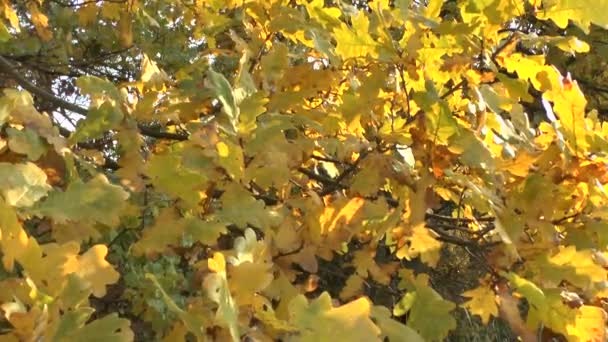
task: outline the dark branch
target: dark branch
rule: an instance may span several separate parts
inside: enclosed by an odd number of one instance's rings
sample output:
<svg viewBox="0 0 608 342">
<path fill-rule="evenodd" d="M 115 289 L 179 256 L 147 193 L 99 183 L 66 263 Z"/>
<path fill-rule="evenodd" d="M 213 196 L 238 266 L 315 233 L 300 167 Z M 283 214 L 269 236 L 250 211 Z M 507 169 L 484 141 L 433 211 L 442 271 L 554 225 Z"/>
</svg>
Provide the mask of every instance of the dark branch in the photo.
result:
<svg viewBox="0 0 608 342">
<path fill-rule="evenodd" d="M 24 89 L 57 107 L 63 108 L 70 111 L 84 116 L 88 116 L 88 109 L 79 106 L 61 99 L 44 89 L 37 86 L 24 77 L 10 61 L 3 56 L 0 55 L 0 70 L 8 75 L 16 81 Z M 188 135 L 184 134 L 179 134 L 167 132 L 161 132 L 138 123 L 139 132 L 143 135 L 155 138 L 183 141 L 188 139 Z M 63 130 L 62 134 L 68 133 Z"/>
</svg>

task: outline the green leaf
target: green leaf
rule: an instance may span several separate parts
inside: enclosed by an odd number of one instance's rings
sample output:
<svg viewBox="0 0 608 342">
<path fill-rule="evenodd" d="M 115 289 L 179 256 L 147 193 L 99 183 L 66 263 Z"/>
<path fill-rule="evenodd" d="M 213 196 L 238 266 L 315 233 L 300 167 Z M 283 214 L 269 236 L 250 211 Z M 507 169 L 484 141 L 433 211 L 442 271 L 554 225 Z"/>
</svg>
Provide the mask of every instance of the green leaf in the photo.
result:
<svg viewBox="0 0 608 342">
<path fill-rule="evenodd" d="M 471 167 L 479 168 L 493 171 L 495 162 L 490 152 L 484 144 L 477 137 L 471 130 L 461 129 L 459 133 L 451 136 L 449 140 L 448 148 L 452 152 L 460 155 L 460 160 L 465 164 Z"/>
<path fill-rule="evenodd" d="M 134 337 L 133 333 L 130 328 L 130 320 L 119 318 L 118 314 L 114 313 L 93 321 L 84 325 L 95 310 L 92 308 L 85 307 L 66 312 L 61 318 L 58 330 L 52 340 L 62 342 L 74 341 L 75 342 L 128 342 L 133 341 Z"/>
<path fill-rule="evenodd" d="M 90 109 L 86 118 L 78 123 L 76 129 L 69 138 L 70 143 L 73 144 L 87 140 L 99 138 L 103 136 L 103 134 L 112 129 L 116 128 L 123 118 L 123 113 L 109 102 L 105 102 L 99 107 Z"/>
<path fill-rule="evenodd" d="M 459 132 L 459 127 L 457 122 L 454 118 L 448 104 L 443 100 L 439 98 L 434 82 L 430 80 L 425 80 L 425 92 L 415 92 L 414 99 L 419 106 L 425 111 L 424 115 L 427 125 L 427 133 L 435 142 L 445 144 L 451 136 Z"/>
<path fill-rule="evenodd" d="M 510 273 L 502 275 L 507 279 L 508 279 L 512 286 L 516 288 L 518 292 L 522 294 L 526 298 L 528 302 L 538 310 L 542 312 L 546 311 L 547 304 L 545 295 L 541 289 L 537 285 L 530 281 L 526 279 L 521 277 L 514 273 Z"/>
<path fill-rule="evenodd" d="M 44 143 L 40 137 L 35 132 L 28 128 L 22 130 L 18 130 L 13 128 L 7 128 L 6 132 L 9 136 L 9 140 L 8 144 L 10 149 L 14 152 L 27 155 L 29 160 L 35 161 L 39 159 L 46 150 Z"/>
<path fill-rule="evenodd" d="M 234 224 L 243 230 L 250 224 L 256 227 L 264 230 L 280 222 L 275 214 L 269 210 L 265 209 L 264 201 L 256 200 L 252 195 L 241 186 L 234 183 L 228 186 L 221 198 L 222 208 L 218 213 L 218 218 L 225 222 L 229 222 Z"/>
<path fill-rule="evenodd" d="M 32 211 L 39 216 L 48 216 L 58 223 L 63 223 L 69 221 L 98 222 L 108 226 L 114 226 L 118 223 L 120 213 L 125 206 L 129 194 L 119 186 L 111 184 L 104 175 L 99 174 L 94 178 L 86 183 L 79 180 L 72 182 L 68 187 L 65 192 L 57 191 L 50 193 L 47 199 L 36 206 Z"/>
<path fill-rule="evenodd" d="M 71 273 L 67 275 L 67 282 L 60 296 L 60 298 L 64 305 L 69 308 L 76 308 L 80 306 L 87 301 L 87 300 L 92 293 L 92 289 L 90 285 L 84 280 L 79 276 L 75 273 Z"/>
<path fill-rule="evenodd" d="M 425 341 L 443 341 L 448 335 L 449 331 L 455 329 L 457 325 L 455 320 L 450 313 L 457 306 L 453 303 L 443 299 L 440 295 L 427 284 L 423 282 L 422 277 L 420 276 L 416 279 L 415 286 L 415 295 L 405 295 L 409 298 L 403 308 L 411 307 L 406 325 L 416 330 Z"/>
<path fill-rule="evenodd" d="M 199 219 L 190 217 L 192 218 L 185 218 L 183 223 L 185 228 L 185 235 L 184 239 L 186 239 L 199 242 L 206 245 L 211 245 L 216 243 L 221 234 L 225 234 L 227 231 L 225 224 L 215 220 L 209 221 L 203 221 Z"/>
<path fill-rule="evenodd" d="M 590 250 L 583 250 L 579 251 L 575 246 L 567 246 L 569 247 L 560 246 L 558 252 L 553 255 L 546 254 L 540 255 L 536 261 L 530 263 L 538 268 L 537 275 L 546 284 L 550 283 L 554 286 L 558 286 L 562 281 L 566 281 L 573 285 L 585 290 L 590 290 L 594 283 L 598 283 L 605 280 L 607 275 L 605 269 L 594 261 L 593 252 Z"/>
<path fill-rule="evenodd" d="M 47 175 L 37 166 L 32 163 L 28 162 L 23 164 L 0 163 L 0 178 L 2 181 L 0 184 L 0 192 L 8 204 L 17 207 L 30 207 L 40 199 L 45 196 L 52 187 L 46 183 L 47 179 Z"/>
<path fill-rule="evenodd" d="M 266 92 L 261 91 L 255 93 L 250 96 L 246 97 L 239 105 L 240 116 L 239 117 L 240 121 L 239 126 L 239 132 L 244 135 L 247 135 L 254 131 L 257 126 L 256 122 L 259 115 L 263 114 L 266 110 L 266 105 L 269 101 L 268 97 Z"/>
<path fill-rule="evenodd" d="M 151 179 L 153 184 L 157 187 L 157 189 L 177 198 L 182 199 L 186 205 L 193 207 L 202 199 L 202 191 L 207 187 L 207 177 L 199 171 L 190 168 L 183 164 L 180 156 L 176 154 L 156 154 L 150 158 L 147 164 L 146 173 Z"/>
<path fill-rule="evenodd" d="M 380 306 L 373 306 L 371 312 L 371 316 L 381 330 L 382 332 L 382 337 L 387 337 L 389 341 L 424 342 L 423 338 L 411 328 L 391 318 L 391 313 L 386 307 Z"/>
<path fill-rule="evenodd" d="M 242 179 L 244 172 L 244 158 L 242 150 L 240 146 L 236 144 L 229 140 L 225 140 L 217 143 L 216 148 L 218 156 L 218 161 L 220 166 L 223 167 L 230 176 L 232 178 L 236 181 L 238 181 Z"/>
<path fill-rule="evenodd" d="M 119 103 L 121 98 L 120 93 L 116 87 L 113 83 L 105 79 L 100 78 L 95 76 L 90 76 L 88 75 L 80 77 L 76 80 L 76 84 L 80 89 L 83 94 L 91 96 L 93 100 L 94 99 L 103 98 L 107 98 L 115 101 L 115 104 Z"/>
<path fill-rule="evenodd" d="M 198 341 L 205 341 L 204 330 L 204 322 L 201 318 L 194 314 L 192 314 L 180 308 L 175 302 L 167 293 L 163 288 L 156 277 L 152 274 L 148 273 L 144 276 L 152 282 L 161 294 L 163 300 L 171 312 L 172 312 L 178 316 L 186 326 L 190 332 L 191 332 L 197 337 Z"/>
<path fill-rule="evenodd" d="M 0 22 L 0 42 L 4 42 L 2 43 L 9 41 L 12 37 L 6 26 L 5 26 L 3 22 Z"/>
<path fill-rule="evenodd" d="M 233 133 L 236 133 L 238 126 L 240 112 L 234 94 L 231 84 L 228 81 L 223 74 L 214 71 L 210 69 L 208 72 L 212 89 L 213 88 L 218 99 L 222 104 L 224 113 L 226 114 L 232 129 L 233 129 Z"/>
<path fill-rule="evenodd" d="M 395 306 L 393 310 L 393 314 L 398 317 L 405 315 L 412 307 L 416 299 L 416 292 L 407 292 Z"/>
<path fill-rule="evenodd" d="M 279 43 L 273 45 L 272 50 L 262 58 L 260 63 L 264 72 L 264 76 L 267 81 L 271 82 L 278 81 L 283 75 L 284 71 L 289 65 L 289 59 L 288 55 L 289 51 L 286 45 Z"/>
</svg>

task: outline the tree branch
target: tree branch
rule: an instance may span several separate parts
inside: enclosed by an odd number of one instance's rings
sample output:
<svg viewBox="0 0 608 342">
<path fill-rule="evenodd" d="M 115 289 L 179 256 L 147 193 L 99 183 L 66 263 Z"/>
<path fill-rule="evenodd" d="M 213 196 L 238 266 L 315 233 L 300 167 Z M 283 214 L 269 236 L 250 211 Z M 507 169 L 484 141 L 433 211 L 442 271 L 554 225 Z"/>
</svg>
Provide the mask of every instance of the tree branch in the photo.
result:
<svg viewBox="0 0 608 342">
<path fill-rule="evenodd" d="M 57 107 L 63 108 L 70 111 L 84 116 L 88 116 L 88 109 L 79 106 L 61 99 L 44 89 L 37 86 L 24 77 L 10 61 L 3 56 L 0 55 L 0 70 L 8 75 L 16 81 L 21 87 L 44 100 L 49 102 Z M 138 124 L 139 131 L 143 135 L 155 138 L 183 141 L 188 139 L 188 135 L 156 131 L 155 129 Z"/>
</svg>

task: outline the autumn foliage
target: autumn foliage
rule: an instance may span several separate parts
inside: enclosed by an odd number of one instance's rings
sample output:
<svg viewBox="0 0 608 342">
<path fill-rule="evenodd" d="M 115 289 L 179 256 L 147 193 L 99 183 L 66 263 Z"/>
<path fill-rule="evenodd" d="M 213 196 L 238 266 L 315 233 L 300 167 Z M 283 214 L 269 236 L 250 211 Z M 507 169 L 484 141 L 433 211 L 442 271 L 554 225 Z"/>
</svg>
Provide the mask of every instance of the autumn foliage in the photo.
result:
<svg viewBox="0 0 608 342">
<path fill-rule="evenodd" d="M 568 341 L 606 341 L 608 290 L 608 127 L 602 120 L 607 117 L 608 0 L 378 0 L 374 1 L 288 0 L 98 0 L 0 0 L 0 257 L 0 341 L 102 341 L 443 341 L 465 329 L 459 311 L 481 326 L 500 324 L 524 341 L 560 336 Z"/>
</svg>

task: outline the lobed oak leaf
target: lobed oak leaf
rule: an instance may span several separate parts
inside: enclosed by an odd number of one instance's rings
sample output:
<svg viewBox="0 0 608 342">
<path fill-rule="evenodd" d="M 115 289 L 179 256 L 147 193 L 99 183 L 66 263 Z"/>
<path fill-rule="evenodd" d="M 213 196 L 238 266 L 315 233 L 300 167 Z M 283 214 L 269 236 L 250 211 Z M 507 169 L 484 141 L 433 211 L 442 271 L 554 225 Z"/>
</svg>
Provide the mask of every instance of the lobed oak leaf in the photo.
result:
<svg viewBox="0 0 608 342">
<path fill-rule="evenodd" d="M 100 298 L 106 294 L 106 286 L 117 282 L 120 276 L 105 259 L 109 249 L 104 245 L 95 245 L 83 254 L 71 259 L 63 266 L 63 270 L 66 274 L 75 273 L 91 287 L 93 295 Z"/>
<path fill-rule="evenodd" d="M 108 131 L 115 128 L 123 121 L 124 113 L 109 102 L 105 102 L 98 107 L 90 109 L 86 118 L 78 122 L 76 129 L 71 135 L 69 139 L 70 144 L 75 144 L 87 140 L 100 138 Z"/>
<path fill-rule="evenodd" d="M 268 287 L 273 280 L 272 267 L 273 267 L 272 263 L 256 261 L 257 262 L 246 261 L 232 267 L 229 271 L 230 289 L 239 305 L 247 305 L 253 303 L 255 296 Z"/>
<path fill-rule="evenodd" d="M 319 219 L 322 229 L 321 234 L 325 235 L 348 226 L 354 224 L 362 217 L 360 212 L 365 203 L 365 199 L 358 197 L 354 197 L 350 199 L 338 200 L 328 204 Z"/>
<path fill-rule="evenodd" d="M 341 290 L 339 296 L 341 300 L 345 301 L 355 297 L 359 296 L 363 293 L 364 287 L 364 278 L 358 274 L 354 274 L 349 276 L 344 286 Z"/>
<path fill-rule="evenodd" d="M 104 342 L 111 342 L 115 341 L 122 342 L 130 342 L 134 340 L 134 336 L 133 332 L 130 328 L 130 321 L 119 317 L 117 313 L 113 313 L 106 316 L 86 323 L 94 311 L 92 308 L 83 307 L 67 312 L 61 316 L 61 320 L 59 321 L 57 331 L 53 337 L 53 341 L 59 341 L 64 342 L 70 341 L 81 342 L 90 341 L 94 338 L 95 341 Z"/>
<path fill-rule="evenodd" d="M 238 104 L 235 98 L 233 88 L 223 74 L 214 71 L 210 69 L 208 72 L 210 84 L 211 87 L 215 92 L 218 99 L 223 105 L 222 109 L 226 116 L 227 121 L 231 130 L 229 134 L 235 134 L 238 128 L 238 125 L 240 113 Z"/>
<path fill-rule="evenodd" d="M 411 236 L 406 238 L 406 241 L 409 241 L 409 245 L 405 245 L 396 252 L 396 256 L 399 258 L 405 258 L 410 260 L 419 256 L 424 263 L 432 267 L 436 266 L 440 258 L 442 243 L 435 238 L 429 229 L 423 223 L 413 228 Z"/>
<path fill-rule="evenodd" d="M 44 197 L 51 190 L 51 186 L 47 184 L 47 175 L 37 166 L 30 162 L 20 164 L 16 164 L 0 162 L 0 177 L 3 181 L 0 187 L 0 192 L 8 205 L 19 207 L 30 207 L 35 204 L 38 200 Z"/>
<path fill-rule="evenodd" d="M 605 327 L 608 320 L 608 316 L 605 310 L 596 306 L 582 305 L 577 311 L 574 323 L 568 326 L 567 329 L 568 336 L 569 341 L 602 342 L 606 340 L 607 336 L 606 328 Z"/>
<path fill-rule="evenodd" d="M 180 217 L 173 208 L 164 208 L 156 219 L 152 227 L 146 227 L 141 238 L 130 248 L 134 255 L 147 255 L 165 252 L 168 248 L 180 246 L 186 242 L 192 243 L 197 242 L 210 245 L 215 243 L 220 235 L 226 231 L 226 227 L 223 223 L 216 221 L 204 221 L 195 217 Z"/>
<path fill-rule="evenodd" d="M 365 298 L 361 298 L 338 307 L 333 307 L 329 293 L 325 292 L 316 299 L 309 303 L 304 295 L 299 295 L 290 301 L 289 305 L 290 323 L 299 328 L 299 334 L 289 337 L 286 341 L 334 341 L 338 342 L 367 341 L 379 341 L 380 330 L 373 322 L 370 317 L 371 306 L 369 300 Z"/>
<path fill-rule="evenodd" d="M 371 316 L 382 331 L 382 336 L 388 338 L 389 341 L 423 342 L 424 340 L 419 334 L 410 327 L 405 325 L 391 317 L 391 312 L 386 307 L 380 306 L 373 306 L 371 312 Z"/>
<path fill-rule="evenodd" d="M 205 195 L 201 192 L 206 189 L 208 179 L 207 175 L 195 169 L 188 167 L 185 160 L 177 154 L 168 153 L 166 154 L 155 154 L 147 163 L 145 172 L 151 179 L 153 185 L 159 190 L 179 199 L 183 200 L 186 205 L 190 207 L 195 207 Z"/>
<path fill-rule="evenodd" d="M 6 341 L 27 341 L 41 339 L 45 337 L 43 335 L 45 326 L 48 322 L 48 311 L 45 306 L 44 309 L 38 306 L 33 307 L 28 310 L 24 307 L 22 303 L 16 301 L 11 303 L 6 303 L 2 305 L 2 309 L 6 312 L 5 316 L 7 321 L 12 325 L 13 329 L 7 334 L 0 335 L 0 339 L 6 339 Z"/>
<path fill-rule="evenodd" d="M 119 222 L 119 217 L 121 210 L 125 208 L 125 201 L 130 195 L 120 187 L 109 183 L 108 179 L 104 175 L 99 174 L 86 183 L 79 180 L 70 183 L 64 192 L 58 191 L 51 192 L 47 198 L 31 209 L 34 214 L 42 217 L 47 216 L 59 223 L 70 221 L 97 222 L 108 226 L 113 227 Z"/>
<path fill-rule="evenodd" d="M 270 100 L 269 101 L 268 94 L 264 91 L 258 91 L 242 100 L 239 105 L 240 114 L 239 119 L 239 132 L 244 135 L 250 134 L 257 128 L 257 117 L 266 112 L 266 106 Z"/>
<path fill-rule="evenodd" d="M 25 231 L 22 227 L 19 221 L 16 213 L 13 208 L 0 198 L 0 245 L 2 253 L 2 260 L 4 268 L 8 271 L 12 271 L 14 269 L 15 261 L 24 262 L 23 258 L 29 256 L 27 255 L 37 248 L 37 244 L 35 244 L 35 240 L 30 239 Z"/>
<path fill-rule="evenodd" d="M 607 274 L 606 270 L 599 264 L 595 261 L 592 250 L 579 250 L 574 246 L 570 246 L 566 247 L 560 246 L 556 254 L 541 254 L 533 261 L 530 264 L 536 271 L 543 284 L 556 286 L 564 280 L 584 290 L 588 290 L 596 283 L 606 280 Z"/>
<path fill-rule="evenodd" d="M 49 28 L 49 18 L 45 14 L 41 12 L 39 7 L 37 3 L 33 2 L 27 4 L 27 7 L 30 13 L 32 22 L 34 26 L 39 37 L 44 41 L 50 41 L 53 37 L 53 32 Z"/>
<path fill-rule="evenodd" d="M 588 128 L 585 119 L 585 110 L 587 102 L 576 81 L 572 81 L 569 73 L 566 77 L 558 76 L 562 85 L 544 93 L 543 98 L 553 102 L 553 109 L 558 116 L 560 124 L 563 128 L 564 137 L 575 153 L 583 153 L 589 148 L 589 143 L 587 139 L 588 133 Z"/>
<path fill-rule="evenodd" d="M 352 19 L 352 28 L 349 28 L 346 24 L 342 23 L 340 27 L 334 29 L 334 33 L 337 44 L 335 51 L 343 60 L 353 58 L 369 56 L 373 58 L 377 58 L 379 45 L 371 36 L 369 33 L 369 21 L 368 16 L 363 13 L 360 13 Z"/>
<path fill-rule="evenodd" d="M 5 131 L 8 135 L 8 146 L 13 152 L 27 155 L 29 160 L 34 161 L 38 160 L 46 151 L 46 148 L 41 138 L 32 130 L 28 128 L 24 128 L 23 130 L 18 130 L 13 128 L 9 128 Z"/>
<path fill-rule="evenodd" d="M 571 21 L 581 28 L 585 33 L 589 33 L 590 27 L 592 23 L 604 27 L 608 26 L 608 19 L 603 15 L 608 9 L 608 1 L 602 0 L 584 0 L 573 2 L 566 0 L 555 0 L 547 3 L 543 1 L 543 9 L 536 12 L 539 19 L 551 19 L 559 28 L 565 28 Z"/>
<path fill-rule="evenodd" d="M 244 156 L 242 150 L 240 146 L 228 140 L 217 142 L 216 147 L 218 158 L 218 162 L 220 166 L 224 168 L 231 178 L 237 181 L 241 180 L 243 176 L 244 172 Z"/>
<path fill-rule="evenodd" d="M 149 58 L 149 56 L 144 54 L 141 65 L 141 74 L 140 79 L 146 89 L 143 90 L 160 91 L 164 90 L 165 83 L 169 81 L 169 77 L 165 72 L 161 70 L 153 60 Z"/>
<path fill-rule="evenodd" d="M 463 296 L 471 299 L 462 305 L 472 313 L 472 314 L 480 316 L 483 324 L 488 324 L 490 317 L 498 317 L 498 310 L 496 294 L 492 289 L 484 285 L 483 285 L 475 289 L 464 292 L 462 295 Z"/>
<path fill-rule="evenodd" d="M 456 320 L 451 316 L 450 312 L 457 307 L 455 304 L 449 301 L 445 300 L 426 283 L 426 279 L 423 275 L 419 275 L 416 279 L 414 284 L 415 292 L 409 292 L 402 300 L 408 302 L 404 305 L 400 314 L 409 312 L 407 326 L 415 330 L 426 341 L 441 341 L 447 337 L 449 331 L 456 328 Z M 428 317 L 433 317 L 433 320 L 429 320 Z"/>
<path fill-rule="evenodd" d="M 281 333 L 290 332 L 297 332 L 298 329 L 292 325 L 288 322 L 277 317 L 277 314 L 275 310 L 273 310 L 272 305 L 269 300 L 264 297 L 260 296 L 255 296 L 253 304 L 253 308 L 255 317 L 261 321 L 264 325 L 270 327 L 274 331 Z"/>
<path fill-rule="evenodd" d="M 221 198 L 222 208 L 217 214 L 218 218 L 225 222 L 229 222 L 238 226 L 239 228 L 244 229 L 250 224 L 257 228 L 264 230 L 271 227 L 275 226 L 280 223 L 280 216 L 274 211 L 265 208 L 264 202 L 260 200 L 256 200 L 251 194 L 241 186 L 235 183 L 231 183 L 227 187 Z"/>
<path fill-rule="evenodd" d="M 20 32 L 20 29 L 19 18 L 16 11 L 15 10 L 8 2 L 3 2 L 2 4 L 4 17 L 8 20 L 11 25 L 16 31 L 16 32 Z"/>
</svg>

